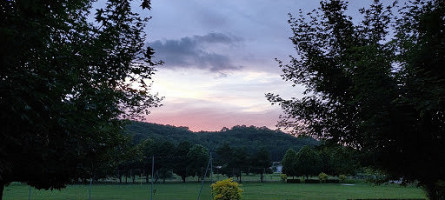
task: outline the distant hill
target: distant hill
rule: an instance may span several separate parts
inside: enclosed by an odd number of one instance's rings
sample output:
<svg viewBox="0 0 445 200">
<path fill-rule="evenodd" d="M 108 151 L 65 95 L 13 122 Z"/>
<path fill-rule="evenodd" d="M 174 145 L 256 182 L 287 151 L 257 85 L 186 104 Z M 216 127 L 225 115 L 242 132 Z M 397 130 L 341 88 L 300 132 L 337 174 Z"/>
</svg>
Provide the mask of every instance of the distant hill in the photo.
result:
<svg viewBox="0 0 445 200">
<path fill-rule="evenodd" d="M 272 161 L 280 161 L 285 153 L 290 147 L 297 151 L 305 145 L 309 145 L 314 146 L 319 144 L 318 140 L 308 137 L 297 137 L 284 133 L 281 131 L 271 130 L 265 127 L 245 126 L 235 126 L 229 129 L 225 128 L 220 131 L 212 132 L 192 132 L 186 127 L 177 127 L 169 125 L 164 125 L 141 122 L 133 122 L 126 126 L 126 133 L 132 137 L 134 143 L 138 143 L 143 140 L 148 139 L 152 139 L 156 141 L 168 141 L 177 144 L 183 141 L 187 141 L 194 144 L 200 144 L 212 151 L 225 143 L 229 144 L 233 148 L 245 148 L 248 153 L 253 153 L 263 147 L 267 148 L 271 154 Z"/>
<path fill-rule="evenodd" d="M 297 151 L 305 145 L 318 145 L 318 141 L 309 137 L 297 137 L 284 133 L 281 131 L 271 130 L 265 127 L 243 126 L 235 126 L 229 129 L 225 128 L 220 131 L 214 132 L 192 132 L 186 127 L 177 127 L 169 125 L 164 125 L 140 122 L 133 122 L 126 126 L 126 134 L 129 134 L 133 139 L 133 143 L 138 143 L 143 140 L 149 138 L 158 141 L 168 141 L 177 144 L 182 141 L 188 141 L 194 144 L 200 144 L 213 151 L 224 143 L 228 143 L 233 148 L 245 148 L 248 153 L 253 153 L 263 147 L 267 148 L 270 151 L 272 160 L 277 161 L 281 160 L 287 149 L 292 148 Z"/>
</svg>

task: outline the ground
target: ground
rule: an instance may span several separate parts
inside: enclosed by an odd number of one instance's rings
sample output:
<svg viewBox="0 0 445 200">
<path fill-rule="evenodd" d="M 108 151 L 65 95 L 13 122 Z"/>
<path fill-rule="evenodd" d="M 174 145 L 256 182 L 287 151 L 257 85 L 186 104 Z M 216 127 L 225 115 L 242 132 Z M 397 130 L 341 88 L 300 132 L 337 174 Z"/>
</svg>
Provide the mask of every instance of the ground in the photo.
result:
<svg viewBox="0 0 445 200">
<path fill-rule="evenodd" d="M 375 199 L 426 199 L 425 193 L 421 189 L 412 186 L 404 187 L 394 184 L 377 186 L 365 183 L 349 184 L 289 184 L 277 182 L 259 183 L 250 182 L 248 183 L 243 183 L 241 187 L 244 190 L 243 195 L 243 200 L 285 200 L 304 199 L 327 200 L 364 199 L 368 198 Z M 130 184 L 126 185 L 112 184 L 98 184 L 92 186 L 91 197 L 95 200 L 137 200 L 150 199 L 150 184 Z M 197 199 L 201 184 L 196 183 L 168 183 L 155 185 L 153 199 L 166 200 L 182 200 Z M 31 200 L 83 200 L 88 199 L 89 191 L 89 185 L 69 185 L 67 188 L 60 191 L 48 191 L 31 189 Z M 30 194 L 30 189 L 28 185 L 17 183 L 13 183 L 5 188 L 4 196 L 4 200 L 19 200 L 28 199 Z M 211 200 L 210 183 L 206 182 L 204 186 L 200 200 Z"/>
</svg>

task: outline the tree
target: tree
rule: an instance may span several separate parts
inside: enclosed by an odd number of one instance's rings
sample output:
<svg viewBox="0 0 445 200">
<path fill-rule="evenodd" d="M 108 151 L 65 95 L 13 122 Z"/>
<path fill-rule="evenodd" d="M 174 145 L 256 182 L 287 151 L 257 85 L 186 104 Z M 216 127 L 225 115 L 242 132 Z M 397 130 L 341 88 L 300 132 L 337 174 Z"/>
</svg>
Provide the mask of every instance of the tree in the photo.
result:
<svg viewBox="0 0 445 200">
<path fill-rule="evenodd" d="M 296 174 L 306 176 L 307 179 L 310 176 L 318 175 L 320 173 L 321 167 L 321 161 L 319 155 L 315 150 L 308 146 L 304 146 L 304 147 L 300 149 L 300 151 L 296 154 L 295 165 Z"/>
<path fill-rule="evenodd" d="M 284 174 L 288 175 L 293 177 L 298 175 L 296 169 L 296 152 L 292 149 L 288 149 L 285 154 L 282 161 L 281 161 L 283 168 L 282 170 Z"/>
<path fill-rule="evenodd" d="M 188 168 L 191 176 L 198 176 L 198 182 L 200 177 L 204 178 L 206 167 L 208 163 L 209 158 L 209 154 L 207 149 L 204 146 L 196 144 L 192 146 L 187 155 L 187 160 L 189 160 L 189 163 Z"/>
<path fill-rule="evenodd" d="M 308 14 L 310 20 L 301 12 L 298 18 L 291 17 L 289 21 L 294 35 L 291 39 L 299 56 L 293 57 L 289 65 L 278 62 L 283 71 L 283 78 L 295 84 L 301 84 L 306 87 L 305 98 L 287 100 L 273 94 L 266 95 L 271 102 L 280 104 L 286 114 L 281 123 L 289 127 L 298 127 L 307 134 L 341 144 L 350 146 L 364 153 L 371 155 L 372 165 L 387 172 L 390 178 L 402 178 L 406 181 L 418 180 L 420 185 L 425 187 L 430 199 L 443 199 L 445 195 L 444 183 L 445 173 L 440 163 L 445 163 L 445 106 L 445 74 L 443 67 L 445 56 L 445 7 L 442 0 L 414 1 L 403 7 L 397 15 L 392 14 L 393 4 L 386 8 L 377 0 L 369 8 L 360 10 L 364 16 L 362 21 L 355 25 L 350 17 L 344 13 L 348 6 L 343 0 L 321 1 L 321 8 Z"/>
<path fill-rule="evenodd" d="M 233 175 L 236 175 L 234 176 L 239 177 L 239 181 L 241 184 L 242 180 L 242 173 L 243 171 L 247 171 L 249 156 L 247 153 L 245 148 L 234 148 L 233 150 L 233 154 L 231 158 L 232 158 L 230 162 L 229 163 L 228 168 L 233 170 Z"/>
<path fill-rule="evenodd" d="M 270 166 L 271 168 L 272 164 L 270 157 L 270 153 L 266 148 L 262 148 L 252 156 L 251 161 L 251 167 L 253 168 L 253 172 L 259 174 L 260 174 L 260 181 L 263 182 L 263 174 L 266 173 L 271 173 Z"/>
<path fill-rule="evenodd" d="M 155 157 L 154 168 L 155 166 L 155 173 L 157 174 L 156 181 L 160 178 L 165 182 L 165 179 L 170 177 L 172 176 L 171 171 L 173 168 L 175 164 L 175 148 L 174 144 L 168 141 L 164 141 L 166 142 L 159 142 L 153 143 L 151 148 L 151 152 L 148 153 L 147 156 L 151 156 L 150 155 Z M 147 160 L 151 163 L 150 159 Z"/>
<path fill-rule="evenodd" d="M 348 174 L 353 175 L 358 168 L 359 170 L 359 160 L 362 156 L 356 151 L 354 149 L 343 146 L 337 145 L 326 145 L 326 144 L 317 147 L 321 162 L 321 167 L 320 171 L 332 175 L 339 175 L 344 174 L 342 175 Z M 368 158 L 363 158 L 366 159 Z"/>
<path fill-rule="evenodd" d="M 121 144 L 121 129 L 125 119 L 136 117 L 147 113 L 149 108 L 158 105 L 160 98 L 150 93 L 150 83 L 145 82 L 153 75 L 155 62 L 151 60 L 153 49 L 144 46 L 145 35 L 143 31 L 147 19 L 142 18 L 131 10 L 130 1 L 108 1 L 105 7 L 91 12 L 93 1 L 86 0 L 70 1 L 1 1 L 0 6 L 0 17 L 2 22 L 0 26 L 0 105 L 2 128 L 0 135 L 0 194 L 3 190 L 4 185 L 14 181 L 24 182 L 39 189 L 61 188 L 79 175 L 77 166 L 92 166 L 96 161 L 101 160 L 115 147 Z M 142 8 L 150 8 L 149 0 L 143 0 Z M 94 15 L 94 22 L 88 17 Z"/>
<path fill-rule="evenodd" d="M 227 176 L 230 177 L 234 175 L 232 170 L 231 165 L 233 158 L 233 152 L 234 150 L 230 147 L 228 143 L 224 143 L 223 145 L 218 147 L 216 150 L 217 155 L 216 164 L 217 165 L 221 166 L 221 172 Z"/>
<path fill-rule="evenodd" d="M 191 143 L 187 142 L 180 142 L 176 148 L 175 158 L 176 157 L 177 158 L 175 161 L 174 168 L 173 168 L 175 173 L 181 177 L 183 182 L 185 183 L 187 175 L 188 169 L 188 167 L 190 163 L 187 156 L 192 146 Z"/>
</svg>

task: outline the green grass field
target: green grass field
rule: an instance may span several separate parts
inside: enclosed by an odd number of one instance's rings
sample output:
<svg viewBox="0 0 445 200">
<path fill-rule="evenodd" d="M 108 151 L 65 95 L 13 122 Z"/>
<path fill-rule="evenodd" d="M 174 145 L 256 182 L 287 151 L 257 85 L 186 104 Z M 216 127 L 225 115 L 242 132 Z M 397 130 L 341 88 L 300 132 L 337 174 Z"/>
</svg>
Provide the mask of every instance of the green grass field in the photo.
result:
<svg viewBox="0 0 445 200">
<path fill-rule="evenodd" d="M 361 183 L 353 185 L 331 184 L 289 184 L 274 182 L 272 183 L 244 183 L 241 188 L 244 190 L 243 195 L 243 200 L 283 200 L 306 199 L 334 200 L 357 199 L 380 199 L 384 198 L 397 199 L 427 199 L 424 193 L 420 188 L 412 187 L 403 187 L 396 185 L 383 185 L 377 186 Z M 146 184 L 114 185 L 93 185 L 91 199 L 96 200 L 140 200 L 149 199 L 150 185 Z M 167 183 L 165 184 L 156 184 L 154 187 L 155 192 L 154 199 L 159 200 L 188 200 L 197 199 L 199 191 L 201 185 L 197 183 Z M 60 191 L 50 191 L 31 189 L 31 200 L 87 200 L 89 192 L 89 185 L 71 185 Z M 29 196 L 29 186 L 17 183 L 14 183 L 5 188 L 4 195 L 4 200 L 26 200 Z M 200 200 L 210 200 L 211 198 L 209 183 L 205 183 Z"/>
</svg>

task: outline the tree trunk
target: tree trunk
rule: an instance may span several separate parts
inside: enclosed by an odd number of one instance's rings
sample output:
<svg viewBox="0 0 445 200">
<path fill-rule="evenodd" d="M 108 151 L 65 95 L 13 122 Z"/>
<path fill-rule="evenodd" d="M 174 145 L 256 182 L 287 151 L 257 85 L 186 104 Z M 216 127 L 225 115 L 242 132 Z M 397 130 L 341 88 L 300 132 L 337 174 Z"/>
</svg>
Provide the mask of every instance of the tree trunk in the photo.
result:
<svg viewBox="0 0 445 200">
<path fill-rule="evenodd" d="M 183 183 L 187 182 L 186 181 L 186 176 L 181 176 Z"/>
<path fill-rule="evenodd" d="M 4 188 L 4 185 L 5 187 L 4 183 L 0 183 L 0 200 L 2 200 Z"/>
<path fill-rule="evenodd" d="M 240 181 L 238 182 L 242 183 L 242 172 L 240 168 L 239 171 L 240 169 L 239 173 Z"/>
</svg>

